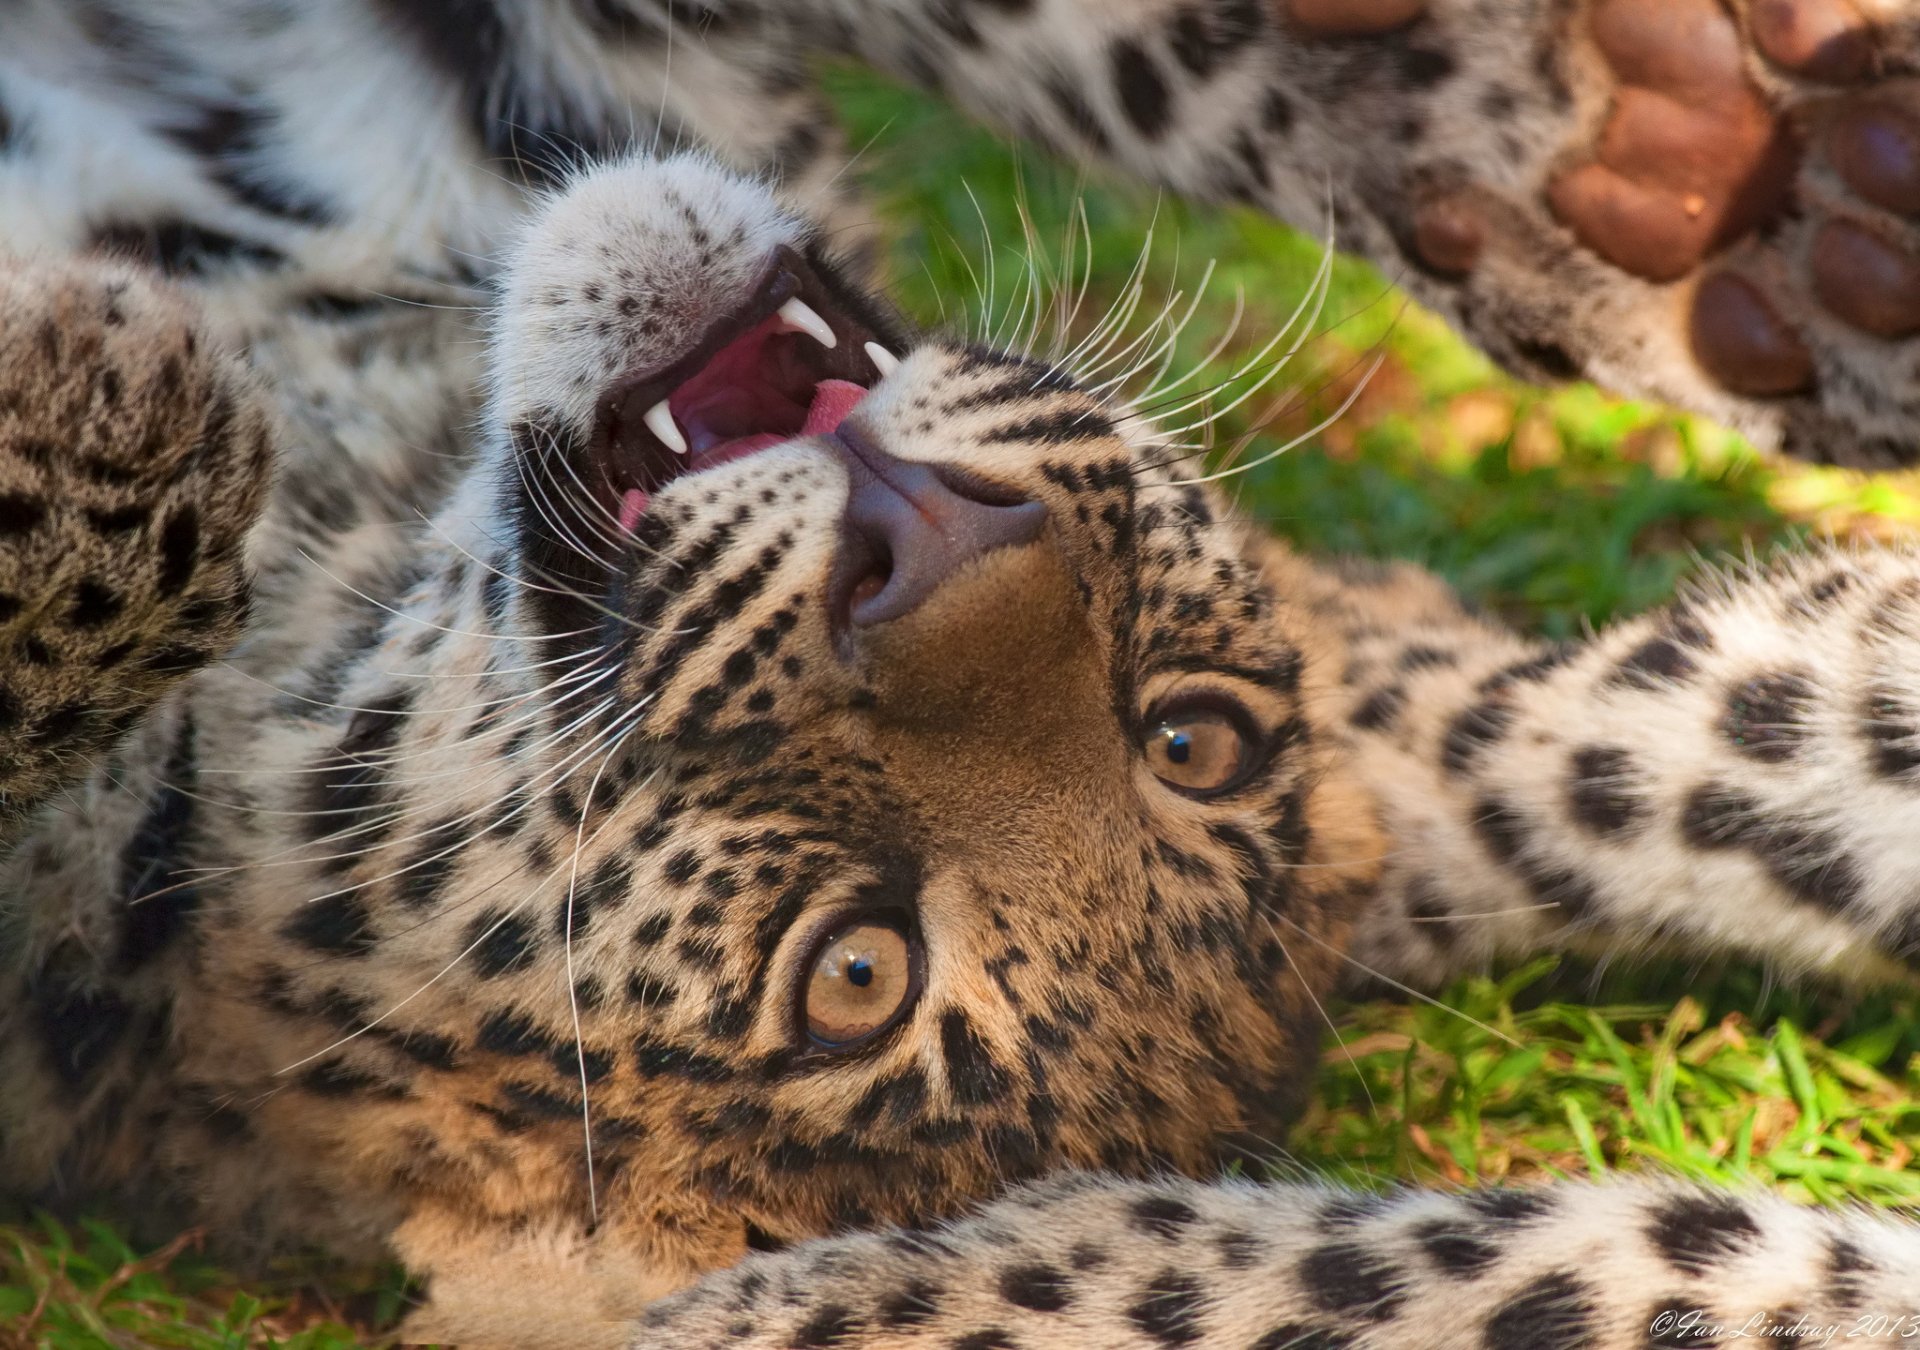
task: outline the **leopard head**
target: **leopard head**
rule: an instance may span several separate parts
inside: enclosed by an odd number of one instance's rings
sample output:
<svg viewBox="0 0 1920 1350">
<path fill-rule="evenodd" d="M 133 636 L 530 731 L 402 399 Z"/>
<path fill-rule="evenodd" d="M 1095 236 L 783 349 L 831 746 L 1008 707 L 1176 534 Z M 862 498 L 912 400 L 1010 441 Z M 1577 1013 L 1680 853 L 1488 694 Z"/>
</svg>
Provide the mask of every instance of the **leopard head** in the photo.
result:
<svg viewBox="0 0 1920 1350">
<path fill-rule="evenodd" d="M 343 701 L 371 709 L 316 753 L 359 765 L 402 764 L 432 800 L 401 839 L 350 852 L 392 1020 L 447 1042 L 451 1063 L 417 1072 L 393 1112 L 431 1111 L 437 1148 L 472 1160 L 512 1156 L 511 1208 L 596 1216 L 679 1278 L 735 1259 L 747 1246 L 951 1212 L 1009 1182 L 1064 1166 L 1205 1171 L 1238 1145 L 1272 1146 L 1301 1101 L 1350 907 L 1371 878 L 1374 822 L 1315 734 L 1314 691 L 1327 677 L 1286 561 L 1133 412 L 1056 364 L 911 330 L 833 262 L 830 244 L 763 190 L 694 159 L 595 169 L 543 206 L 512 258 L 495 318 L 486 458 L 439 523 L 447 545 L 414 615 L 435 639 L 413 662 L 476 694 L 395 710 L 377 674 Z"/>
</svg>

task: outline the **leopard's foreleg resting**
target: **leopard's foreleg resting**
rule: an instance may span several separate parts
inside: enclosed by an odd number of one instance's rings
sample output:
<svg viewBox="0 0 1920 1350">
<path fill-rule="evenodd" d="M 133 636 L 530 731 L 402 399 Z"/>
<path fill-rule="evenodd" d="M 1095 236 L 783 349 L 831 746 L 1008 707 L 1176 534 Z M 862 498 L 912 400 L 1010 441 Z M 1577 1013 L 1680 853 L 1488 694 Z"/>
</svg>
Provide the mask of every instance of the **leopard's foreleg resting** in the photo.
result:
<svg viewBox="0 0 1920 1350">
<path fill-rule="evenodd" d="M 1524 642 L 1462 611 L 1433 579 L 1403 568 L 1343 583 L 1325 603 L 1352 641 L 1352 679 L 1339 695 L 1349 756 L 1379 802 L 1392 847 L 1383 895 L 1354 953 L 1363 966 L 1422 983 L 1551 946 L 1624 953 L 1663 949 L 1764 958 L 1788 972 L 1904 979 L 1920 946 L 1920 557 L 1909 549 L 1819 549 L 1768 564 L 1706 574 L 1670 606 L 1565 647 Z"/>
</svg>

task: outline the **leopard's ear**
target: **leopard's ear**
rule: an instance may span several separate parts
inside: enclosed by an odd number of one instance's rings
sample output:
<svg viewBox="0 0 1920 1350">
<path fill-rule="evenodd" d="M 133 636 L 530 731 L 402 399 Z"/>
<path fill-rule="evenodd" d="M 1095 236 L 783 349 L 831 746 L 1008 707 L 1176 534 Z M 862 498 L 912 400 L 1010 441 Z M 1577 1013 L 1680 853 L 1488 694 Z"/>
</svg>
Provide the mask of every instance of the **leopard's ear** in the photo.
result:
<svg viewBox="0 0 1920 1350">
<path fill-rule="evenodd" d="M 264 502 L 273 465 L 273 423 L 240 363 L 211 343 L 189 301 L 129 268 L 105 263 L 42 264 L 0 260 L 0 547 L 0 842 L 11 836 L 27 813 L 125 734 L 179 679 L 224 653 L 242 633 L 249 604 L 247 538 Z"/>
</svg>

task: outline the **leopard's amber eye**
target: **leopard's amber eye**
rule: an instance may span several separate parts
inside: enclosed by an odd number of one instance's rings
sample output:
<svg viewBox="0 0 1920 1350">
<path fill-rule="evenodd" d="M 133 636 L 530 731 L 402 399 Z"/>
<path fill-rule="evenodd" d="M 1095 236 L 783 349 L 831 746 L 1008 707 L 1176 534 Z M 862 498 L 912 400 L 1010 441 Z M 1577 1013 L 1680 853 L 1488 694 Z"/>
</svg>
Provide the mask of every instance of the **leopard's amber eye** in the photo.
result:
<svg viewBox="0 0 1920 1350">
<path fill-rule="evenodd" d="M 839 1049 L 861 1042 L 893 1025 L 907 1009 L 916 991 L 915 953 L 907 935 L 892 924 L 868 918 L 854 920 L 834 930 L 813 956 L 805 990 L 804 1017 L 808 1036 L 822 1048 Z"/>
<path fill-rule="evenodd" d="M 1172 713 L 1159 720 L 1148 735 L 1145 748 L 1148 765 L 1162 781 L 1192 793 L 1213 793 L 1235 785 L 1249 766 L 1251 751 L 1249 740 L 1232 719 L 1218 711 L 1197 709 Z"/>
</svg>

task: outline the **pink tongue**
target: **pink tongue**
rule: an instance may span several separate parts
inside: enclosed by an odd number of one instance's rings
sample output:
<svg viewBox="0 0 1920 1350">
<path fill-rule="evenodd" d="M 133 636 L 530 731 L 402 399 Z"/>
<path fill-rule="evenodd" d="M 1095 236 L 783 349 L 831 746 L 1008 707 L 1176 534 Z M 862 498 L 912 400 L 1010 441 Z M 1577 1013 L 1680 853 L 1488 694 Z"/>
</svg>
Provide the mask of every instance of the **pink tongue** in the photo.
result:
<svg viewBox="0 0 1920 1350">
<path fill-rule="evenodd" d="M 635 529 L 649 502 L 649 494 L 638 488 L 626 490 L 621 501 L 618 520 L 620 530 L 626 534 L 631 534 Z"/>
<path fill-rule="evenodd" d="M 825 435 L 833 433 L 866 395 L 868 390 L 852 382 L 841 380 L 824 380 L 817 384 L 800 435 Z"/>
</svg>

